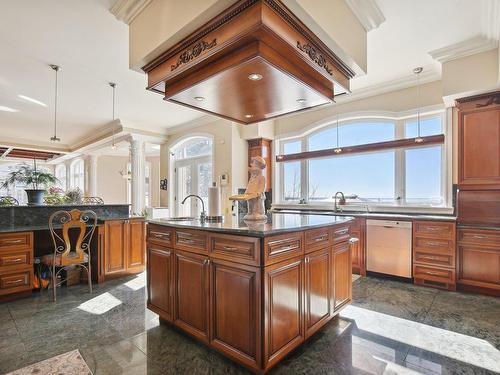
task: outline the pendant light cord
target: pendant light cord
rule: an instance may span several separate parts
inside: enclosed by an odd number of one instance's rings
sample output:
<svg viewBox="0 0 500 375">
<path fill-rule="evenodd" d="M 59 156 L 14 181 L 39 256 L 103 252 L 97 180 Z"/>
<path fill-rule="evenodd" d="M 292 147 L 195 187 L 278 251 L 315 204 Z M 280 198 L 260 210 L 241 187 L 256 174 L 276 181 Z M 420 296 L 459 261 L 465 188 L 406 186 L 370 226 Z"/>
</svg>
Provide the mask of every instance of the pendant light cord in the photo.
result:
<svg viewBox="0 0 500 375">
<path fill-rule="evenodd" d="M 420 73 L 421 72 L 417 73 L 417 103 L 418 107 L 417 114 L 417 132 L 419 138 L 420 136 L 420 76 L 419 78 Z"/>
<path fill-rule="evenodd" d="M 112 122 L 113 120 L 112 129 L 112 147 L 113 149 L 116 148 L 115 141 L 115 128 L 114 124 L 115 118 L 115 93 L 116 83 L 113 82 L 109 82 L 109 84 L 112 89 Z"/>
<path fill-rule="evenodd" d="M 49 139 L 52 141 L 57 142 L 61 139 L 57 137 L 57 119 L 58 99 L 58 73 L 60 69 L 61 68 L 57 65 L 51 64 L 50 66 L 55 72 L 55 84 L 54 115 L 54 135 Z"/>
<path fill-rule="evenodd" d="M 337 112 L 336 121 L 336 147 L 339 148 L 339 116 Z"/>
</svg>

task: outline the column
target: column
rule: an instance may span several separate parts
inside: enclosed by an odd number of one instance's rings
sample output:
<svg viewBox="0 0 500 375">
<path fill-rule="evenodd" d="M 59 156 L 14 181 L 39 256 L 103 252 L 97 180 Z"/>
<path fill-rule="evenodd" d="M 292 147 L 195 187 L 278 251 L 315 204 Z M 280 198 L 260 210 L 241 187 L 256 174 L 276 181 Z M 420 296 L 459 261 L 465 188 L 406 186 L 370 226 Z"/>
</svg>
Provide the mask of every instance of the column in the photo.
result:
<svg viewBox="0 0 500 375">
<path fill-rule="evenodd" d="M 66 185 L 65 190 L 70 190 L 71 188 L 71 160 L 65 162 L 66 170 Z"/>
<path fill-rule="evenodd" d="M 86 184 L 86 189 L 85 195 L 91 197 L 97 196 L 97 165 L 98 155 L 88 155 L 85 161 L 86 167 L 86 175 L 87 179 Z"/>
<path fill-rule="evenodd" d="M 140 139 L 131 139 L 130 142 L 131 177 L 131 214 L 141 214 L 144 209 L 144 198 L 145 178 L 144 174 L 145 164 L 145 142 Z"/>
</svg>

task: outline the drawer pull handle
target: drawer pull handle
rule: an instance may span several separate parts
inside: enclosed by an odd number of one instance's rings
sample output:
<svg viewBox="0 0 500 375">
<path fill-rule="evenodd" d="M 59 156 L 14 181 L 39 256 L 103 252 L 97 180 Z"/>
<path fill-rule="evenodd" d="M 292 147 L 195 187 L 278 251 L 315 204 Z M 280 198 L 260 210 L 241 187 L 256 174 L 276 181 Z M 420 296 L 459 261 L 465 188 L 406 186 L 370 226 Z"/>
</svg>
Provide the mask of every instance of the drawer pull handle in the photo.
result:
<svg viewBox="0 0 500 375">
<path fill-rule="evenodd" d="M 441 260 L 442 258 L 435 256 L 420 256 L 420 258 L 424 259 L 437 260 Z"/>
<path fill-rule="evenodd" d="M 16 258 L 14 259 L 8 259 L 7 258 L 6 263 L 15 263 L 23 261 L 23 258 Z"/>
<path fill-rule="evenodd" d="M 290 250 L 295 249 L 295 246 L 291 245 L 283 247 L 279 250 L 283 251 L 287 251 Z"/>
<path fill-rule="evenodd" d="M 209 259 L 205 259 L 203 263 L 206 267 L 207 266 L 210 264 L 210 260 Z"/>
<path fill-rule="evenodd" d="M 167 237 L 167 235 L 160 233 L 155 232 L 151 232 L 152 235 L 157 238 L 164 238 L 166 235 Z"/>
<path fill-rule="evenodd" d="M 487 239 L 490 237 L 483 235 L 473 235 L 472 237 L 476 239 Z"/>
<path fill-rule="evenodd" d="M 443 247 L 445 246 L 441 243 L 437 242 L 426 242 L 427 245 L 431 247 Z"/>
<path fill-rule="evenodd" d="M 439 272 L 427 271 L 425 273 L 430 275 L 437 276 L 442 276 Z"/>
<path fill-rule="evenodd" d="M 338 235 L 343 235 L 348 233 L 348 229 L 343 229 L 345 230 L 340 230 L 336 232 L 334 232 Z"/>
<path fill-rule="evenodd" d="M 235 247 L 227 246 L 223 246 L 224 251 L 225 250 L 234 251 L 239 250 Z"/>
<path fill-rule="evenodd" d="M 22 283 L 24 283 L 24 279 L 16 279 L 18 280 L 14 280 L 6 282 L 6 285 L 16 285 Z"/>
<path fill-rule="evenodd" d="M 325 237 L 323 236 L 319 237 L 314 239 L 315 242 L 320 242 L 325 240 Z"/>
<path fill-rule="evenodd" d="M 2 241 L 7 244 L 13 244 L 20 243 L 23 241 L 20 239 L 6 239 Z"/>
<path fill-rule="evenodd" d="M 195 243 L 195 241 L 190 239 L 181 239 L 183 238 L 179 239 L 179 241 L 180 243 L 191 244 Z"/>
</svg>

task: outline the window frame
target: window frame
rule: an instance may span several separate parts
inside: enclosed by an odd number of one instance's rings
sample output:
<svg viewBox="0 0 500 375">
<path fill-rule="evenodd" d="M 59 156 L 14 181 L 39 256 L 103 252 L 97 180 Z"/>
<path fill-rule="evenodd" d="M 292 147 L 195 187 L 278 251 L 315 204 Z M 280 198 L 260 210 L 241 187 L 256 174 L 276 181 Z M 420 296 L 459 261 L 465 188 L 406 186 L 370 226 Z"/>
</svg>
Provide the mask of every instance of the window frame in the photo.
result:
<svg viewBox="0 0 500 375">
<path fill-rule="evenodd" d="M 441 147 L 441 190 L 442 204 L 438 206 L 431 204 L 415 204 L 406 202 L 406 170 L 405 149 L 395 149 L 395 161 L 394 202 L 390 204 L 371 202 L 363 203 L 361 207 L 359 203 L 349 203 L 342 209 L 347 210 L 371 210 L 388 211 L 409 209 L 413 211 L 451 212 L 452 208 L 452 137 L 452 113 L 450 109 L 445 109 L 441 106 L 433 106 L 421 111 L 420 120 L 424 121 L 431 118 L 441 118 L 442 132 L 445 136 L 445 142 Z M 285 201 L 283 196 L 284 188 L 284 163 L 275 163 L 274 174 L 275 178 L 274 185 L 276 203 L 272 206 L 277 207 L 281 206 L 285 208 L 299 205 L 305 208 L 314 208 L 325 207 L 329 209 L 333 208 L 333 202 L 309 202 L 309 175 L 308 160 L 300 160 L 301 172 L 301 200 Z M 406 123 L 413 122 L 417 119 L 417 112 L 413 110 L 399 113 L 392 113 L 383 115 L 379 113 L 345 114 L 339 117 L 339 126 L 362 122 L 381 123 L 391 122 L 395 124 L 395 139 L 405 138 Z M 284 154 L 284 145 L 301 140 L 301 152 L 307 151 L 309 146 L 309 138 L 317 133 L 336 127 L 336 120 L 332 118 L 319 125 L 307 127 L 302 134 L 285 135 L 276 140 L 275 155 Z"/>
<path fill-rule="evenodd" d="M 83 159 L 79 158 L 75 160 L 70 164 L 70 189 L 74 189 L 78 188 L 83 192 L 81 193 L 85 193 L 85 163 Z M 81 170 L 82 171 L 77 174 L 75 174 L 75 170 L 77 165 L 81 165 Z M 82 184 L 80 185 L 76 185 L 76 177 L 81 180 Z"/>
</svg>

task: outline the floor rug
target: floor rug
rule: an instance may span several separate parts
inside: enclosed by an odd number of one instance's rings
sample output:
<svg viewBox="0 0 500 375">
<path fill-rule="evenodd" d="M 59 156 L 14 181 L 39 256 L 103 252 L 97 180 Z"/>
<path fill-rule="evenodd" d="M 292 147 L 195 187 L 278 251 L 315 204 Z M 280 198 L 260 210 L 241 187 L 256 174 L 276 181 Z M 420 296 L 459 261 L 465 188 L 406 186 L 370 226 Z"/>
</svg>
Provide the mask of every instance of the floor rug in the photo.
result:
<svg viewBox="0 0 500 375">
<path fill-rule="evenodd" d="M 8 375 L 30 375 L 34 374 L 41 375 L 93 375 L 78 349 L 72 351 L 68 352 L 25 367 L 7 374 Z"/>
</svg>

